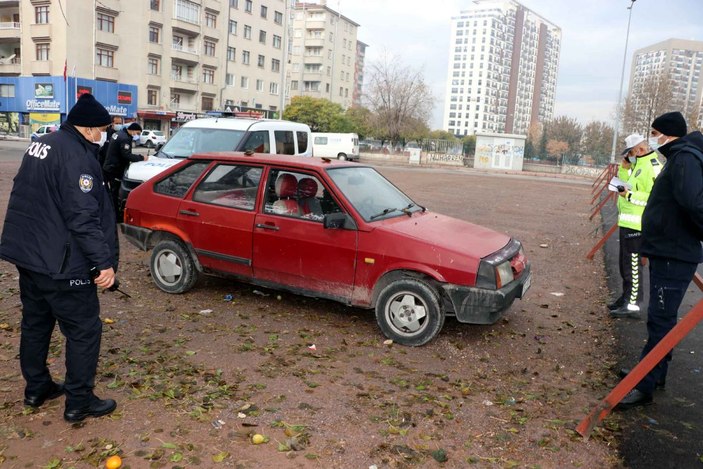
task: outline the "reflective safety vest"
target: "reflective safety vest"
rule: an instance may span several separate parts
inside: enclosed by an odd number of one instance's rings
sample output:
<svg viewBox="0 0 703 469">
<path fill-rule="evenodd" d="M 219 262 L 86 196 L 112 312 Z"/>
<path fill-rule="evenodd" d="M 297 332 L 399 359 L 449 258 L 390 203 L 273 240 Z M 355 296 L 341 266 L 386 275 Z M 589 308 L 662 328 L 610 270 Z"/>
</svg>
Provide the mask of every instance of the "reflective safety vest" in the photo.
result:
<svg viewBox="0 0 703 469">
<path fill-rule="evenodd" d="M 654 181 L 661 171 L 662 165 L 658 159 L 655 151 L 648 154 L 637 158 L 634 164 L 628 170 L 620 166 L 618 172 L 618 178 L 628 183 L 631 187 L 628 192 L 627 197 L 618 197 L 617 205 L 619 214 L 618 219 L 618 226 L 628 228 L 639 231 L 642 229 L 642 216 L 654 183 Z"/>
</svg>

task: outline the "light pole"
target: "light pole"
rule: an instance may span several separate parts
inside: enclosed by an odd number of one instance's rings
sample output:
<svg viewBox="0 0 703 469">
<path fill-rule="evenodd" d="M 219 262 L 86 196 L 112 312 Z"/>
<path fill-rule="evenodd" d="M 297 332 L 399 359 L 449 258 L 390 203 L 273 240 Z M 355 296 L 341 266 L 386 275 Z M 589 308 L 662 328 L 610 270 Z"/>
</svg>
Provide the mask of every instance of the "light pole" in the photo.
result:
<svg viewBox="0 0 703 469">
<path fill-rule="evenodd" d="M 614 127 L 613 138 L 610 162 L 615 164 L 615 158 L 617 143 L 618 133 L 621 115 L 621 103 L 624 80 L 626 62 L 629 37 L 630 26 L 633 6 L 636 0 L 630 0 L 632 4 L 628 7 L 629 11 L 628 22 L 625 45 L 625 50 L 623 60 L 619 92 L 616 111 L 616 118 Z"/>
</svg>

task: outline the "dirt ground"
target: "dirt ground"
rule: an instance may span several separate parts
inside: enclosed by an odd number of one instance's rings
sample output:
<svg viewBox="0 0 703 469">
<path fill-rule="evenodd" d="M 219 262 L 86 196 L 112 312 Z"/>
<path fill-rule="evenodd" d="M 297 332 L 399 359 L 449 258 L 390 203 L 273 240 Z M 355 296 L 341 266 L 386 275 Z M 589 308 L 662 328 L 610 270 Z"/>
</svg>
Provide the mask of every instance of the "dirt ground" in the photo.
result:
<svg viewBox="0 0 703 469">
<path fill-rule="evenodd" d="M 63 400 L 58 398 L 35 411 L 23 406 L 23 383 L 18 364 L 19 325 L 21 312 L 16 269 L 0 260 L 0 467 L 101 468 L 107 455 L 120 454 L 124 468 L 411 468 L 415 467 L 578 468 L 621 467 L 617 450 L 620 416 L 610 416 L 585 442 L 573 429 L 615 382 L 612 371 L 614 343 L 612 324 L 603 307 L 608 298 L 602 260 L 586 261 L 585 254 L 595 242 L 596 222 L 588 221 L 591 185 L 521 177 L 495 177 L 473 172 L 383 167 L 378 168 L 416 201 L 434 210 L 508 233 L 523 241 L 534 272 L 533 285 L 525 299 L 516 301 L 502 320 L 491 326 L 469 326 L 449 319 L 437 339 L 418 349 L 385 344 L 372 312 L 213 278 L 202 279 L 190 293 L 174 296 L 158 290 L 149 276 L 148 256 L 122 240 L 121 283 L 132 299 L 113 293 L 101 294 L 104 329 L 96 393 L 119 401 L 114 415 L 69 426 L 62 418 Z M 0 163 L 0 216 L 3 220 L 10 188 L 19 163 Z M 63 377 L 63 337 L 57 332 L 52 344 L 50 369 L 58 380 Z M 257 432 L 267 441 L 255 446 L 249 437 Z"/>
</svg>

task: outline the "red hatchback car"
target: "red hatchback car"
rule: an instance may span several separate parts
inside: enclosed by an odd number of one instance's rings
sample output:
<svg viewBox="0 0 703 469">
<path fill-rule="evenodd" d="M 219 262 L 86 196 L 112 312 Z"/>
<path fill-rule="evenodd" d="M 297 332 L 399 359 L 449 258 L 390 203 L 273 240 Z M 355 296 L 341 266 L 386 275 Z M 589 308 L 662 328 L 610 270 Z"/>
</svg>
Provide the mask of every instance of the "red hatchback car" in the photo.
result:
<svg viewBox="0 0 703 469">
<path fill-rule="evenodd" d="M 378 326 L 388 338 L 405 345 L 416 346 L 429 342 L 441 329 L 448 314 L 463 323 L 492 324 L 530 287 L 530 267 L 520 242 L 506 235 L 467 222 L 428 211 L 408 197 L 373 168 L 355 163 L 278 155 L 231 153 L 196 154 L 147 181 L 131 192 L 126 204 L 125 223 L 120 226 L 127 239 L 142 250 L 153 249 L 149 266 L 156 286 L 169 293 L 184 293 L 194 286 L 200 274 L 227 276 L 256 285 L 339 301 L 350 306 L 375 309 Z"/>
</svg>

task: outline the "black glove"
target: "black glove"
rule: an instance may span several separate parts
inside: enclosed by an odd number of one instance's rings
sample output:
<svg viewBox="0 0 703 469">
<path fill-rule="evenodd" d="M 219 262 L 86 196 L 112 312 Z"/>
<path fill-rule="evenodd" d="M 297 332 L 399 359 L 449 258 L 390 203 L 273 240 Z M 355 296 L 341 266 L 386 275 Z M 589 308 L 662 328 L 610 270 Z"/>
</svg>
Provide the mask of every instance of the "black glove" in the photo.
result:
<svg viewBox="0 0 703 469">
<path fill-rule="evenodd" d="M 622 193 L 623 192 L 625 191 L 625 187 L 621 185 L 618 185 L 617 188 L 618 192 Z"/>
</svg>

